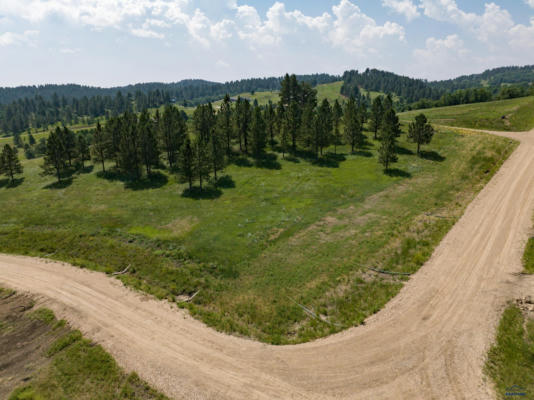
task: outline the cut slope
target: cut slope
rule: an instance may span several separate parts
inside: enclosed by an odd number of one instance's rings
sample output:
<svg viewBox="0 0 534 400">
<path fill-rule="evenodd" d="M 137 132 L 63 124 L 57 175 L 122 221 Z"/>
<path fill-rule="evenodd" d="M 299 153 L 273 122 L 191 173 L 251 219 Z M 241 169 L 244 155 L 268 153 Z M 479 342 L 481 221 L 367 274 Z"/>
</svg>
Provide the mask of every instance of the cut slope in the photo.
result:
<svg viewBox="0 0 534 400">
<path fill-rule="evenodd" d="M 0 280 L 11 287 L 35 292 L 51 298 L 49 306 L 103 345 L 127 368 L 141 370 L 144 378 L 177 399 L 271 399 L 275 398 L 310 399 L 424 398 L 455 399 L 491 399 L 493 394 L 481 375 L 485 353 L 492 339 L 503 305 L 516 289 L 519 278 L 513 274 L 521 271 L 522 251 L 529 231 L 534 202 L 534 131 L 527 134 L 509 134 L 523 143 L 482 191 L 438 247 L 431 259 L 410 281 L 396 298 L 363 326 L 316 342 L 295 346 L 275 347 L 216 333 L 183 313 L 157 301 L 147 299 L 126 289 L 118 282 L 98 273 L 82 270 L 61 264 L 14 256 L 0 256 Z"/>
</svg>

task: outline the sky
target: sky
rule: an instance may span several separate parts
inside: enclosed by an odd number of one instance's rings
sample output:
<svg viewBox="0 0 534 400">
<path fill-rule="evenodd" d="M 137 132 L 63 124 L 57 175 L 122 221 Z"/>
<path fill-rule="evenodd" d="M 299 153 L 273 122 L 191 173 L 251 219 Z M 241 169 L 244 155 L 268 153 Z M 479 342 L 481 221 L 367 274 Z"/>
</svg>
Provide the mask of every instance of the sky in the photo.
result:
<svg viewBox="0 0 534 400">
<path fill-rule="evenodd" d="M 409 76 L 431 80 L 446 79 L 500 66 L 534 64 L 534 0 L 344 0 L 0 0 L 0 86 L 54 83 L 74 83 L 107 87 L 142 82 L 171 82 L 196 78 L 214 81 L 226 81 L 252 77 L 280 76 L 286 73 L 306 74 L 322 72 L 341 75 L 347 69 L 378 68 Z"/>
</svg>

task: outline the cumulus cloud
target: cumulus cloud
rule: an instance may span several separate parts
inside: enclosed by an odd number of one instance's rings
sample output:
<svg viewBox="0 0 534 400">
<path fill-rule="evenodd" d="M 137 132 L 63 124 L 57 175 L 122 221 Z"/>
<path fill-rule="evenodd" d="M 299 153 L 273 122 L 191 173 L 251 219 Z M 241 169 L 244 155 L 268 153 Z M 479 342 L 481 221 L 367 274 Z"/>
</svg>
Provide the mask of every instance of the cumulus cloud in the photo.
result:
<svg viewBox="0 0 534 400">
<path fill-rule="evenodd" d="M 383 6 L 391 9 L 397 13 L 405 16 L 408 21 L 410 21 L 420 16 L 420 12 L 419 12 L 417 7 L 412 0 L 382 0 Z"/>
<path fill-rule="evenodd" d="M 211 20 L 202 9 L 194 8 L 194 0 L 0 0 L 0 14 L 21 18 L 32 22 L 38 22 L 50 16 L 60 16 L 73 23 L 89 26 L 95 29 L 115 28 L 128 32 L 135 36 L 146 38 L 162 39 L 166 37 L 164 31 L 178 25 L 184 27 L 191 39 L 209 49 L 214 41 L 224 41 L 235 37 L 246 42 L 253 48 L 261 46 L 277 46 L 288 37 L 304 42 L 313 37 L 318 41 L 323 41 L 351 52 L 389 39 L 404 40 L 404 28 L 400 25 L 389 21 L 381 25 L 360 10 L 360 8 L 349 0 L 339 0 L 339 4 L 334 6 L 331 11 L 317 16 L 307 15 L 300 10 L 288 10 L 283 2 L 277 1 L 270 7 L 265 15 L 261 16 L 253 5 L 246 4 L 238 5 L 237 0 L 226 0 L 225 6 L 234 12 L 233 17 L 220 20 Z M 412 0 L 383 0 L 385 4 L 410 19 L 419 15 Z"/>
<path fill-rule="evenodd" d="M 405 38 L 405 32 L 403 27 L 396 23 L 387 21 L 384 25 L 377 25 L 375 20 L 363 13 L 358 6 L 352 3 L 348 0 L 341 0 L 340 4 L 333 7 L 333 13 L 335 17 L 333 24 L 333 28 L 329 34 L 330 39 L 333 45 L 342 47 L 350 51 L 356 51 L 368 46 L 371 48 L 376 45 L 379 40 L 389 36 L 403 41 Z"/>
<path fill-rule="evenodd" d="M 534 8 L 534 0 L 524 0 L 526 4 L 527 3 L 530 7 Z"/>
<path fill-rule="evenodd" d="M 415 49 L 413 52 L 415 62 L 414 67 L 421 76 L 428 76 L 428 71 L 432 71 L 434 77 L 442 78 L 446 78 L 450 77 L 450 66 L 466 64 L 465 59 L 469 52 L 464 46 L 464 41 L 456 34 L 451 34 L 442 39 L 431 37 L 426 40 L 426 45 L 424 49 Z"/>
<path fill-rule="evenodd" d="M 34 40 L 40 32 L 33 30 L 27 30 L 22 33 L 6 32 L 0 34 L 0 47 L 8 46 L 13 45 L 34 45 Z"/>
</svg>

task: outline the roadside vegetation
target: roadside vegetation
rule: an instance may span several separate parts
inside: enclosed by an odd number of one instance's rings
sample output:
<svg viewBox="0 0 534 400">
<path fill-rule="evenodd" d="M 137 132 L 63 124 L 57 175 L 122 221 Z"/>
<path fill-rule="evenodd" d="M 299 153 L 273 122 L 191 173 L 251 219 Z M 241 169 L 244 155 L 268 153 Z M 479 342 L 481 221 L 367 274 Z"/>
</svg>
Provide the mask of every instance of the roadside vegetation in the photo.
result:
<svg viewBox="0 0 534 400">
<path fill-rule="evenodd" d="M 0 381 L 4 382 L 0 389 L 0 397 L 11 400 L 72 399 L 96 399 L 163 400 L 167 398 L 151 388 L 134 373 L 127 374 L 120 368 L 112 357 L 99 346 L 84 338 L 78 330 L 71 330 L 64 320 L 58 321 L 51 310 L 44 308 L 33 309 L 33 301 L 26 296 L 20 295 L 6 289 L 0 288 L 0 351 L 2 362 L 10 368 L 0 368 Z"/>
<path fill-rule="evenodd" d="M 534 315 L 526 313 L 517 304 L 510 304 L 505 311 L 498 327 L 496 341 L 489 351 L 485 370 L 494 382 L 497 394 L 500 399 L 515 398 L 523 398 L 530 399 L 534 398 L 534 354 Z"/>
<path fill-rule="evenodd" d="M 528 274 L 534 274 L 534 238 L 529 238 L 526 247 L 523 257 L 524 272 Z"/>
</svg>

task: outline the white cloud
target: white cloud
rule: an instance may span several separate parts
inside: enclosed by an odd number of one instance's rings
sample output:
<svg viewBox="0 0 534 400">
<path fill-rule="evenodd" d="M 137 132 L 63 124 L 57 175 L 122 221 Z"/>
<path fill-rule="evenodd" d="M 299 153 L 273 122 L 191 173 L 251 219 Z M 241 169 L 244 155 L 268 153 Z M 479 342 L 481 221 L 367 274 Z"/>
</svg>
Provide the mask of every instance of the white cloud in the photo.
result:
<svg viewBox="0 0 534 400">
<path fill-rule="evenodd" d="M 339 46 L 349 51 L 353 51 L 360 50 L 366 47 L 371 49 L 378 43 L 376 39 L 382 39 L 389 36 L 402 41 L 405 39 L 405 35 L 404 28 L 398 24 L 389 21 L 382 25 L 377 25 L 375 20 L 363 13 L 358 6 L 352 3 L 348 0 L 341 0 L 339 5 L 333 7 L 333 12 L 335 19 L 332 29 L 329 34 L 330 41 L 335 46 Z"/>
<path fill-rule="evenodd" d="M 34 30 L 28 30 L 21 33 L 5 32 L 0 35 L 0 47 L 8 46 L 13 45 L 21 45 L 23 44 L 33 46 L 35 37 L 40 33 Z"/>
<path fill-rule="evenodd" d="M 426 45 L 424 49 L 415 49 L 413 52 L 415 62 L 413 67 L 420 76 L 428 76 L 428 72 L 432 71 L 433 76 L 439 78 L 449 78 L 451 65 L 467 65 L 466 56 L 470 53 L 464 46 L 463 40 L 456 34 L 451 34 L 442 39 L 431 37 L 426 40 Z"/>
<path fill-rule="evenodd" d="M 417 7 L 412 0 L 382 0 L 382 5 L 391 9 L 397 13 L 405 16 L 408 21 L 410 21 L 420 16 L 420 14 Z"/>
<path fill-rule="evenodd" d="M 531 51 L 534 47 L 534 16 L 530 20 L 530 25 L 526 26 L 521 24 L 516 25 L 509 30 L 508 34 L 510 38 L 509 43 L 512 48 L 521 51 L 527 50 Z"/>
<path fill-rule="evenodd" d="M 130 28 L 130 33 L 138 37 L 143 38 L 164 39 L 165 35 L 161 33 L 159 33 L 153 30 L 144 28 Z"/>
<path fill-rule="evenodd" d="M 526 4 L 527 4 L 531 7 L 534 8 L 534 0 L 524 0 Z"/>
</svg>

